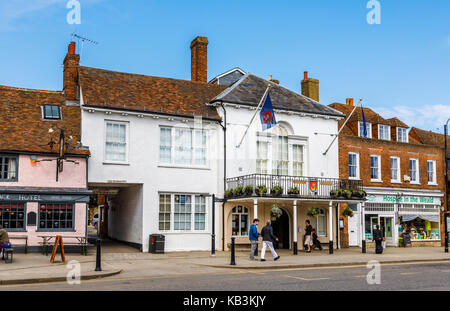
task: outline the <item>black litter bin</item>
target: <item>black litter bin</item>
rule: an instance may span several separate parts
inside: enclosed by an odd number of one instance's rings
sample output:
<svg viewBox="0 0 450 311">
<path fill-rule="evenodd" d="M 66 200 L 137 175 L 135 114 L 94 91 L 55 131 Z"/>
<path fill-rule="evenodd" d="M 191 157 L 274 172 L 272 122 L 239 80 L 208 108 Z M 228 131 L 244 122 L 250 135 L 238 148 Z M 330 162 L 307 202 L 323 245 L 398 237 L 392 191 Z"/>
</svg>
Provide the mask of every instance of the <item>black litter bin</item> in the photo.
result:
<svg viewBox="0 0 450 311">
<path fill-rule="evenodd" d="M 151 236 L 150 234 L 149 253 L 156 254 L 164 254 L 165 242 L 165 237 L 164 235 L 156 234 L 152 234 Z"/>
</svg>

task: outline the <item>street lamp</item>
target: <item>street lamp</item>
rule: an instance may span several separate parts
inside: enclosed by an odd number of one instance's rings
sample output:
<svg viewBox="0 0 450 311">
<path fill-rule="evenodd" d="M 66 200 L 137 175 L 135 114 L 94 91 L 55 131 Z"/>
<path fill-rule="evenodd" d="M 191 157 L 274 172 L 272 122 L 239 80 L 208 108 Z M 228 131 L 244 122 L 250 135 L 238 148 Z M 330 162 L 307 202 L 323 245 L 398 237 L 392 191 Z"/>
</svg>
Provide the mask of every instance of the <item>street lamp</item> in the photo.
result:
<svg viewBox="0 0 450 311">
<path fill-rule="evenodd" d="M 444 156 L 445 162 L 445 179 L 446 199 L 445 214 L 444 218 L 445 226 L 445 252 L 447 253 L 449 252 L 448 245 L 449 247 L 448 228 L 447 220 L 448 214 L 447 216 L 448 210 L 448 200 L 449 196 L 448 177 L 448 168 L 449 170 L 448 163 L 448 159 L 447 154 L 448 154 L 447 150 L 448 146 L 447 142 L 448 128 L 448 123 L 450 122 L 450 118 L 449 118 L 444 126 L 444 136 L 445 152 Z"/>
</svg>

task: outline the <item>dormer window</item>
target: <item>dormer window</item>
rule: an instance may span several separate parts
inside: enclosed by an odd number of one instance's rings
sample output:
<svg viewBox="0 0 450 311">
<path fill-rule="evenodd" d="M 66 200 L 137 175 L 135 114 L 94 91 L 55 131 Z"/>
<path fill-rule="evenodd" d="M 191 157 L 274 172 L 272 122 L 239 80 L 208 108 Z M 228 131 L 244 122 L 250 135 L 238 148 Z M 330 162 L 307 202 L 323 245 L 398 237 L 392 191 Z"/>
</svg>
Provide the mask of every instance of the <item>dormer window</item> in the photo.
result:
<svg viewBox="0 0 450 311">
<path fill-rule="evenodd" d="M 397 127 L 397 141 L 399 142 L 403 142 L 407 143 L 408 141 L 408 135 L 407 130 L 408 129 L 404 128 Z"/>
<path fill-rule="evenodd" d="M 390 126 L 386 125 L 379 124 L 378 127 L 378 135 L 380 140 L 390 140 L 391 136 L 390 131 Z"/>
<path fill-rule="evenodd" d="M 43 119 L 48 120 L 60 120 L 61 118 L 61 110 L 60 106 L 54 105 L 45 105 L 42 107 Z"/>
<path fill-rule="evenodd" d="M 364 137 L 364 122 L 360 121 L 358 123 L 358 136 L 360 137 Z M 372 124 L 368 122 L 366 122 L 366 129 L 367 137 L 365 138 L 372 138 Z"/>
</svg>

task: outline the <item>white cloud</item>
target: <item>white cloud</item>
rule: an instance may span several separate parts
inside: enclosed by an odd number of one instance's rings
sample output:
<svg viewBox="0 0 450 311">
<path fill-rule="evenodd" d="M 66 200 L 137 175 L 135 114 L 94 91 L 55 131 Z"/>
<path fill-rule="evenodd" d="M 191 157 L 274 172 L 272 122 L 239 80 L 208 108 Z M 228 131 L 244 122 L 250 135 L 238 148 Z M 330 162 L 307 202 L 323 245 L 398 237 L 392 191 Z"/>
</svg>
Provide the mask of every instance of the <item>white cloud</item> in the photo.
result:
<svg viewBox="0 0 450 311">
<path fill-rule="evenodd" d="M 390 108 L 378 108 L 376 109 L 382 117 L 387 118 L 396 117 L 411 127 L 418 127 L 426 130 L 441 131 L 443 130 L 443 126 L 450 116 L 450 105 L 435 104 L 437 105 L 425 105 L 421 107 L 398 106 L 394 106 Z"/>
</svg>

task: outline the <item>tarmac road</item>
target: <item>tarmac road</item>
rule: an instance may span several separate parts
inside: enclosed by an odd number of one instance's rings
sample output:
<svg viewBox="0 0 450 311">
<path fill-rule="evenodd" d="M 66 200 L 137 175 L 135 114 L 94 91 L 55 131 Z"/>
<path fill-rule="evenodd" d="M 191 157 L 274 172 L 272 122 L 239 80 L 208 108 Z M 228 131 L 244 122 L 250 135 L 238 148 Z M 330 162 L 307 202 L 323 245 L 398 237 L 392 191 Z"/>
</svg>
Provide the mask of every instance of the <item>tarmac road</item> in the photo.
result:
<svg viewBox="0 0 450 311">
<path fill-rule="evenodd" d="M 215 272 L 201 274 L 179 275 L 151 277 L 128 277 L 121 275 L 105 279 L 88 281 L 82 281 L 81 285 L 71 285 L 63 283 L 5 286 L 0 287 L 1 291 L 19 291 L 23 290 L 36 291 L 93 291 L 97 290 L 104 291 L 289 291 L 331 291 L 335 290 L 358 291 L 375 291 L 379 290 L 392 291 L 400 290 L 409 291 L 421 291 L 450 290 L 450 262 L 402 264 L 382 265 L 380 277 L 381 284 L 369 285 L 367 281 L 367 276 L 370 270 L 366 266 L 295 269 L 276 270 L 226 270 L 222 269 Z"/>
</svg>

